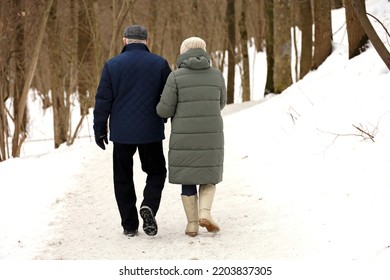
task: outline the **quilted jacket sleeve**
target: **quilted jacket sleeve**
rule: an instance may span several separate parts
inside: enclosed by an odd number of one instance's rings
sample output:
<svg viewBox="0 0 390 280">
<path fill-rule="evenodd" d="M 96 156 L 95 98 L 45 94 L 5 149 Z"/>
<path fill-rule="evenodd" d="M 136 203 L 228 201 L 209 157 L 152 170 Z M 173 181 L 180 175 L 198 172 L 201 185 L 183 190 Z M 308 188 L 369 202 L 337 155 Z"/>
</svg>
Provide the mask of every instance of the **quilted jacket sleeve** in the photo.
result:
<svg viewBox="0 0 390 280">
<path fill-rule="evenodd" d="M 169 75 L 162 93 L 160 101 L 157 106 L 156 110 L 158 115 L 163 118 L 168 118 L 173 117 L 176 111 L 177 101 L 177 87 L 174 72 L 171 72 L 170 75 Z"/>
<path fill-rule="evenodd" d="M 111 82 L 111 80 L 107 64 L 105 64 L 102 73 L 99 85 L 97 91 L 95 99 L 94 118 L 94 125 L 93 125 L 95 136 L 101 136 L 107 134 L 107 124 L 109 116 L 111 112 L 113 97 Z"/>
</svg>

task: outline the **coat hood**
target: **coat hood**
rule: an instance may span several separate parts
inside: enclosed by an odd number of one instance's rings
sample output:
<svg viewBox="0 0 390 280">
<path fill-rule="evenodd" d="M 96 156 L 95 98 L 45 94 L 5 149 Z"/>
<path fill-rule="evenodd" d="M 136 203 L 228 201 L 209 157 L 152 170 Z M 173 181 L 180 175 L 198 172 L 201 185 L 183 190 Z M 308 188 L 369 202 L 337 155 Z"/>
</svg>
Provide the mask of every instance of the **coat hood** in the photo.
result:
<svg viewBox="0 0 390 280">
<path fill-rule="evenodd" d="M 202 49 L 200 48 L 196 48 L 198 49 L 191 49 L 184 53 L 179 56 L 177 60 L 177 64 L 178 68 L 186 68 L 198 70 L 199 69 L 205 69 L 210 68 L 210 62 L 211 58 L 210 58 L 209 54 Z"/>
</svg>

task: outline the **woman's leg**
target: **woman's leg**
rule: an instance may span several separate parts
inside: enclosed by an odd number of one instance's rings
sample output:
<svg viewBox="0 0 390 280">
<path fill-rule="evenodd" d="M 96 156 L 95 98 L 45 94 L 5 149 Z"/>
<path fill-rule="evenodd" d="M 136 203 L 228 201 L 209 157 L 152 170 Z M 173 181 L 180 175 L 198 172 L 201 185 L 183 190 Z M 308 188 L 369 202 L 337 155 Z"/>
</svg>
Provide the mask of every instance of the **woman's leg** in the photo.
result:
<svg viewBox="0 0 390 280">
<path fill-rule="evenodd" d="M 198 220 L 198 201 L 197 190 L 196 185 L 182 185 L 182 193 L 181 197 L 183 205 L 187 219 L 188 222 L 184 233 L 192 237 L 196 236 L 198 232 L 199 227 Z"/>
<path fill-rule="evenodd" d="M 195 195 L 197 194 L 197 190 L 196 185 L 182 185 L 182 195 L 190 196 Z"/>
</svg>

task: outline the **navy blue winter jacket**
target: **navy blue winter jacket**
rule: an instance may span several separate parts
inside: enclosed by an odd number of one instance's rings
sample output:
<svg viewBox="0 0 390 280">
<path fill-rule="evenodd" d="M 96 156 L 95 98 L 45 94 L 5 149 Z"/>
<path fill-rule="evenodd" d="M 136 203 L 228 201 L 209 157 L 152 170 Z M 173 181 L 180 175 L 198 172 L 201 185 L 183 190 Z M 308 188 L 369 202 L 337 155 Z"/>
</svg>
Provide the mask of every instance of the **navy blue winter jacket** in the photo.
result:
<svg viewBox="0 0 390 280">
<path fill-rule="evenodd" d="M 95 136 L 101 136 L 107 133 L 107 124 L 109 119 L 109 124 L 110 140 L 114 142 L 125 144 L 145 144 L 160 141 L 164 139 L 164 120 L 156 114 L 156 106 L 158 103 L 167 78 L 171 70 L 166 60 L 160 56 L 151 53 L 146 45 L 141 43 L 134 43 L 125 45 L 121 53 L 117 56 L 107 61 L 104 66 L 95 99 L 94 118 L 94 130 Z"/>
</svg>

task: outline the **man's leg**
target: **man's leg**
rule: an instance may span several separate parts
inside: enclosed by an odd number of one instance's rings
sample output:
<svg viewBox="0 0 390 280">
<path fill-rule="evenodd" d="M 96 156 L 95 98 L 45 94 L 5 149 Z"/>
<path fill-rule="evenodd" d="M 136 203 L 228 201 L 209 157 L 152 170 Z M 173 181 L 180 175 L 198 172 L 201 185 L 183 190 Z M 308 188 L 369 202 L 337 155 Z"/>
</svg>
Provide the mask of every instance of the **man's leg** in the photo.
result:
<svg viewBox="0 0 390 280">
<path fill-rule="evenodd" d="M 142 169 L 147 174 L 146 185 L 143 192 L 144 196 L 143 203 L 142 201 L 141 206 L 146 206 L 150 207 L 154 215 L 156 215 L 160 205 L 162 190 L 163 190 L 167 172 L 165 158 L 163 152 L 162 140 L 158 142 L 149 144 L 139 145 L 138 148 Z"/>
<path fill-rule="evenodd" d="M 137 147 L 136 145 L 130 145 L 115 143 L 114 142 L 113 161 L 114 185 L 115 195 L 121 218 L 121 223 L 125 231 L 130 231 L 138 229 L 139 224 L 138 215 L 136 204 L 137 197 L 136 196 L 133 179 L 133 155 L 135 154 Z"/>
</svg>

